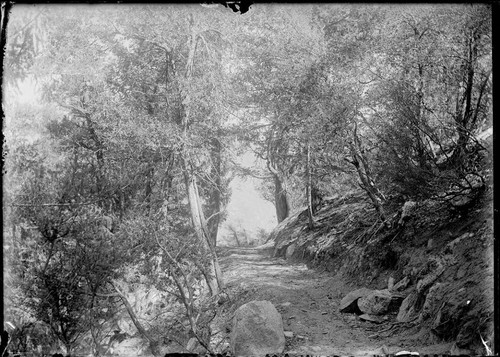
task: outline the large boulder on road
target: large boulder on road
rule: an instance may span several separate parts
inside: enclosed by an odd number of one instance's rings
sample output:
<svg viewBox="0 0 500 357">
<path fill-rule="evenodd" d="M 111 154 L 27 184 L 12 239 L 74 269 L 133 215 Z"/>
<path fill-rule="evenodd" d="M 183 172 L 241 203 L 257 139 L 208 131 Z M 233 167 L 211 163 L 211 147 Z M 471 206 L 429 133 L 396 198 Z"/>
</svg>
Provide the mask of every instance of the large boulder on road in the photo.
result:
<svg viewBox="0 0 500 357">
<path fill-rule="evenodd" d="M 252 301 L 237 308 L 233 321 L 233 325 L 231 333 L 231 351 L 236 356 L 264 356 L 267 354 L 281 354 L 285 346 L 285 339 L 282 320 L 281 316 L 272 303 L 268 301 Z"/>
</svg>

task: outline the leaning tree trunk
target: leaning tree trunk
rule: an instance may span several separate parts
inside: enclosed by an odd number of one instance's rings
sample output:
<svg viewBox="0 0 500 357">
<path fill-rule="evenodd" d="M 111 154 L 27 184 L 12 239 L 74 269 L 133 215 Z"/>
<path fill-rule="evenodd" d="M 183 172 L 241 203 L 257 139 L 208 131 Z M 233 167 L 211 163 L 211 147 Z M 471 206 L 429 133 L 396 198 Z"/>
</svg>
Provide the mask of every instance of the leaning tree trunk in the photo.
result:
<svg viewBox="0 0 500 357">
<path fill-rule="evenodd" d="M 368 195 L 378 213 L 380 218 L 386 225 L 389 224 L 386 219 L 386 215 L 382 203 L 385 198 L 381 191 L 376 187 L 367 159 L 362 152 L 360 139 L 357 134 L 357 128 L 355 125 L 353 141 L 348 144 L 351 152 L 352 160 L 350 163 L 354 165 L 358 174 L 360 181 L 360 186 Z"/>
<path fill-rule="evenodd" d="M 151 351 L 154 356 L 159 356 L 158 346 L 158 342 L 154 340 L 150 334 L 146 330 L 139 320 L 133 308 L 125 295 L 118 286 L 117 282 L 112 282 L 112 285 L 116 292 L 119 297 L 123 303 L 131 320 L 141 336 L 148 340 Z"/>
<path fill-rule="evenodd" d="M 191 171 L 190 165 L 186 158 L 183 157 L 184 175 L 192 222 L 197 236 L 202 246 L 209 255 L 210 259 L 208 270 L 204 272 L 205 279 L 212 295 L 216 295 L 223 286 L 222 274 L 214 246 L 210 238 L 202 208 L 197 186 L 196 177 Z"/>
<path fill-rule="evenodd" d="M 196 176 L 192 169 L 192 162 L 185 146 L 182 149 L 181 157 L 187 195 L 190 208 L 190 213 L 193 226 L 201 247 L 206 251 L 209 256 L 209 265 L 207 270 L 202 271 L 212 296 L 218 294 L 219 290 L 223 288 L 222 273 L 219 264 L 214 245 L 210 237 L 199 194 Z M 188 19 L 191 28 L 191 32 L 188 41 L 188 56 L 185 69 L 184 79 L 189 82 L 192 78 L 192 73 L 194 66 L 194 60 L 198 35 L 194 22 L 193 16 L 189 15 Z M 188 129 L 191 118 L 190 111 L 191 96 L 188 89 L 181 94 L 183 95 L 180 125 L 182 125 L 183 141 L 188 143 Z"/>
<path fill-rule="evenodd" d="M 218 136 L 211 139 L 212 143 L 211 154 L 213 163 L 212 170 L 212 174 L 214 178 L 215 184 L 210 191 L 210 202 L 208 215 L 209 215 L 207 226 L 213 246 L 217 246 L 217 237 L 221 219 L 220 219 L 222 211 L 222 177 L 223 173 L 222 160 L 222 146 L 220 140 L 220 130 L 218 130 Z"/>
<path fill-rule="evenodd" d="M 209 345 L 210 339 L 206 340 L 200 335 L 197 323 L 197 319 L 195 316 L 195 294 L 194 289 L 190 282 L 189 275 L 185 270 L 171 255 L 169 251 L 158 243 L 165 253 L 165 257 L 167 258 L 174 268 L 175 269 L 170 270 L 172 278 L 177 288 L 183 304 L 186 310 L 186 314 L 191 330 L 195 337 L 208 352 L 212 352 Z M 180 276 L 175 273 L 176 270 Z"/>
<path fill-rule="evenodd" d="M 239 240 L 238 235 L 236 231 L 233 231 L 233 238 L 234 238 L 236 242 L 238 247 L 241 247 L 241 244 Z"/>
</svg>

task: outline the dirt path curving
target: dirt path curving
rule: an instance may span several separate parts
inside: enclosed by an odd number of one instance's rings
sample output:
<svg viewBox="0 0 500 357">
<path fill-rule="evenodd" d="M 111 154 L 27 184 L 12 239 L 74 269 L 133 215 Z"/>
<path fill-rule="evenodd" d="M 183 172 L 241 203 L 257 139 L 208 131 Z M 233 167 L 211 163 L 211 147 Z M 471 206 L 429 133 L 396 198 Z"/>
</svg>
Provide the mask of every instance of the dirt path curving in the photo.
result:
<svg viewBox="0 0 500 357">
<path fill-rule="evenodd" d="M 347 285 L 337 277 L 309 269 L 303 264 L 292 264 L 280 258 L 271 258 L 266 250 L 261 247 L 254 248 L 225 248 L 221 258 L 221 264 L 225 280 L 229 289 L 239 287 L 249 292 L 243 301 L 239 301 L 239 305 L 251 300 L 270 300 L 282 315 L 285 331 L 293 331 L 293 338 L 287 338 L 286 352 L 292 354 L 371 356 L 375 354 L 388 354 L 404 350 L 415 351 L 422 353 L 445 353 L 449 351 L 450 344 L 436 344 L 429 346 L 429 341 L 414 332 L 399 331 L 398 335 L 386 336 L 387 333 L 376 333 L 391 325 L 388 321 L 385 325 L 378 325 L 359 320 L 357 315 L 338 313 L 338 305 L 344 295 L 356 288 Z"/>
</svg>

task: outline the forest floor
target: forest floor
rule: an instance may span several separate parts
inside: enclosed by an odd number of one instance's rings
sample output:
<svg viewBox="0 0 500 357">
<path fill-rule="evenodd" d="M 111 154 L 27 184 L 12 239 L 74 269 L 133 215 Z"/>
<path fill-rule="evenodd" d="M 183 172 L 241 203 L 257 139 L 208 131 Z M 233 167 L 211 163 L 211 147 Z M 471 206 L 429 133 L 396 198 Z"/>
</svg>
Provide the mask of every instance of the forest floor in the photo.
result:
<svg viewBox="0 0 500 357">
<path fill-rule="evenodd" d="M 273 303 L 282 315 L 284 330 L 293 332 L 293 338 L 287 338 L 284 353 L 297 354 L 330 355 L 348 355 L 365 356 L 377 354 L 391 354 L 402 350 L 417 351 L 421 354 L 440 354 L 449 353 L 451 344 L 447 343 L 430 344 L 431 342 L 413 326 L 395 325 L 393 319 L 379 325 L 360 320 L 357 315 L 340 313 L 338 307 L 341 299 L 349 292 L 359 287 L 349 285 L 336 276 L 329 273 L 308 269 L 305 264 L 292 264 L 281 258 L 272 258 L 266 246 L 247 248 L 239 247 L 221 249 L 221 264 L 228 291 L 231 292 L 234 309 L 252 300 L 267 300 Z"/>
</svg>

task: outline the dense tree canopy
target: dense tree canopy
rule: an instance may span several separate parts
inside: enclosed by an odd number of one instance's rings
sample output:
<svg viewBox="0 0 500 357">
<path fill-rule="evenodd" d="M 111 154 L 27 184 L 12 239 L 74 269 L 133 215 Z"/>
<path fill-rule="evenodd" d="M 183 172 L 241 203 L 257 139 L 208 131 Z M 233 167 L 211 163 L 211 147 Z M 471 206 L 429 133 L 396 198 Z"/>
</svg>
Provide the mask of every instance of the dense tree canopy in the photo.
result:
<svg viewBox="0 0 500 357">
<path fill-rule="evenodd" d="M 122 305 L 154 355 L 159 355 L 167 324 L 189 331 L 207 349 L 211 351 L 210 334 L 201 323 L 225 287 L 216 252 L 218 234 L 230 197 L 229 182 L 236 173 L 264 178 L 264 195 L 273 199 L 279 222 L 306 206 L 311 230 L 316 227 L 314 216 L 324 197 L 361 188 L 376 210 L 381 223 L 390 224 L 383 207 L 392 196 L 452 199 L 482 178 L 475 135 L 491 125 L 491 11 L 487 5 L 423 5 L 401 6 L 347 5 L 255 5 L 242 16 L 222 7 L 192 5 L 53 6 L 16 6 L 10 15 L 4 63 L 5 145 L 4 211 L 9 273 L 6 280 L 9 288 L 7 317 L 20 327 L 35 322 L 43 323 L 70 354 L 84 346 L 84 341 L 92 341 L 94 355 L 102 354 L 106 337 Z M 153 286 L 183 311 L 177 318 L 145 324 L 129 302 L 129 295 L 145 286 Z M 265 170 L 244 170 L 236 164 L 235 152 L 251 151 L 267 165 Z M 15 100 L 23 82 L 35 83 L 40 99 L 26 105 Z M 453 195 L 438 195 L 452 186 Z"/>
</svg>

